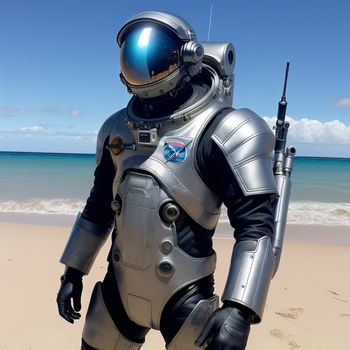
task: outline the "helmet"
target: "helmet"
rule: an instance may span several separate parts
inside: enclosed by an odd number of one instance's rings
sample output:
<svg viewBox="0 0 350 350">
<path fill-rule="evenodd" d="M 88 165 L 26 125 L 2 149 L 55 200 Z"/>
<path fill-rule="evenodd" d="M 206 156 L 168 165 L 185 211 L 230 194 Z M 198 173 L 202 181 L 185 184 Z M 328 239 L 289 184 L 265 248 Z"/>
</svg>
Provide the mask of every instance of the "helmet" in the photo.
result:
<svg viewBox="0 0 350 350">
<path fill-rule="evenodd" d="M 153 11 L 148 11 L 136 15 L 129 20 L 120 30 L 117 36 L 117 42 L 121 49 L 120 56 L 120 63 L 121 71 L 120 76 L 123 83 L 127 85 L 129 92 L 143 98 L 152 98 L 161 96 L 168 93 L 175 94 L 178 89 L 201 70 L 204 51 L 202 45 L 197 42 L 195 34 L 190 25 L 183 19 L 170 13 Z"/>
</svg>

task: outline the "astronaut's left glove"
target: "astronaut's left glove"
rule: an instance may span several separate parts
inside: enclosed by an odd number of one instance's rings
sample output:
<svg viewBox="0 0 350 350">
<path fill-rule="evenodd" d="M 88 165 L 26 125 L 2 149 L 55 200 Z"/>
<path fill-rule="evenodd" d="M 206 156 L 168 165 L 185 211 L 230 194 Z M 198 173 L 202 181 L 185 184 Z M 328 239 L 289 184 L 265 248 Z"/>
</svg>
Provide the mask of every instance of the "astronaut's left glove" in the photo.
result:
<svg viewBox="0 0 350 350">
<path fill-rule="evenodd" d="M 66 271 L 61 277 L 61 285 L 56 300 L 58 308 L 59 314 L 67 321 L 71 323 L 80 318 L 80 313 L 78 312 L 81 308 L 81 297 L 83 286 L 82 281 L 83 273 L 75 268 L 67 267 Z M 71 306 L 73 301 L 73 307 Z"/>
<path fill-rule="evenodd" d="M 199 347 L 203 346 L 207 341 L 207 346 L 203 349 L 208 350 L 244 350 L 246 347 L 248 336 L 250 331 L 251 319 L 249 312 L 242 307 L 230 304 L 217 309 L 209 319 L 195 343 Z"/>
</svg>

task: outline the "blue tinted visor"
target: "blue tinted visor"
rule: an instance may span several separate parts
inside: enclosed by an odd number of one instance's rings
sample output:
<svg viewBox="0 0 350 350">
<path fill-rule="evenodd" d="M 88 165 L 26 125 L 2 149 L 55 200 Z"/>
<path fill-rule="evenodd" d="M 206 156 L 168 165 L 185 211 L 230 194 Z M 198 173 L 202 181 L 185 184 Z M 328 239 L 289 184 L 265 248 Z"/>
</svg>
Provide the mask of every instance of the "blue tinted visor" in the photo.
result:
<svg viewBox="0 0 350 350">
<path fill-rule="evenodd" d="M 141 86 L 155 82 L 167 76 L 178 68 L 180 59 L 180 49 L 181 45 L 172 32 L 155 24 L 144 23 L 136 25 L 128 30 L 123 39 L 121 50 L 120 62 L 122 75 L 129 84 L 136 86 Z"/>
</svg>

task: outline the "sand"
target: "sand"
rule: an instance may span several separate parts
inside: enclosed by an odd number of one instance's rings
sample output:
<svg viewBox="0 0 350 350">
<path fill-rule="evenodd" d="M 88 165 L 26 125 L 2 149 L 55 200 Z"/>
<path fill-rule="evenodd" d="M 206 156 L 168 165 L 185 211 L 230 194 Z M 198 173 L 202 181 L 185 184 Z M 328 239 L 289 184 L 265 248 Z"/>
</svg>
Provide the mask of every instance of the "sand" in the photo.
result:
<svg viewBox="0 0 350 350">
<path fill-rule="evenodd" d="M 350 231 L 348 227 L 288 226 L 287 237 L 279 270 L 276 277 L 272 280 L 262 324 L 252 326 L 247 350 L 282 350 L 286 349 L 327 350 L 350 350 L 350 242 L 348 238 Z M 0 274 L 1 278 L 0 301 L 1 308 L 0 321 L 0 350 L 79 350 L 83 320 L 71 325 L 58 316 L 55 300 L 63 267 L 58 261 L 70 231 L 69 226 L 55 226 L 44 224 L 13 223 L 2 220 L 0 224 Z M 218 268 L 215 276 L 217 293 L 221 294 L 225 281 L 233 243 L 232 239 L 216 239 L 214 243 L 218 256 Z M 84 278 L 83 304 L 82 317 L 84 318 L 91 291 L 95 282 L 103 277 L 106 267 L 107 244 L 103 249 L 89 275 Z M 164 349 L 164 344 L 158 332 L 151 331 L 142 350 L 153 350 Z"/>
</svg>

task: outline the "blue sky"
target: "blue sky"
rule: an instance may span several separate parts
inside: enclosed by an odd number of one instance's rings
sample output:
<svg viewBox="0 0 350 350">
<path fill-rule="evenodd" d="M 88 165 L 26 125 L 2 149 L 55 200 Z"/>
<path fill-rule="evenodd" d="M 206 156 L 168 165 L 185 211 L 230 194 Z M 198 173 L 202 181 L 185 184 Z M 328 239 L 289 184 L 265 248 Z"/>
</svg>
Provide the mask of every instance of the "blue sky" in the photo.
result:
<svg viewBox="0 0 350 350">
<path fill-rule="evenodd" d="M 97 130 L 107 117 L 127 104 L 130 96 L 119 80 L 119 49 L 115 41 L 116 32 L 133 14 L 147 10 L 165 10 L 182 16 L 193 26 L 200 41 L 207 41 L 210 7 L 213 8 L 210 35 L 211 41 L 231 41 L 236 48 L 237 60 L 235 76 L 234 108 L 246 107 L 252 109 L 272 124 L 277 110 L 277 104 L 281 94 L 286 61 L 291 61 L 290 76 L 287 93 L 288 107 L 287 114 L 291 121 L 289 143 L 296 145 L 299 155 L 350 157 L 350 23 L 349 19 L 350 2 L 346 0 L 222 0 L 182 1 L 153 0 L 141 1 L 93 0 L 0 0 L 0 151 L 28 151 L 94 153 Z"/>
</svg>

